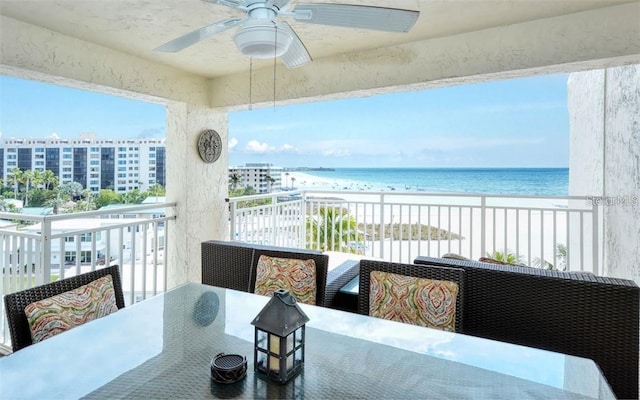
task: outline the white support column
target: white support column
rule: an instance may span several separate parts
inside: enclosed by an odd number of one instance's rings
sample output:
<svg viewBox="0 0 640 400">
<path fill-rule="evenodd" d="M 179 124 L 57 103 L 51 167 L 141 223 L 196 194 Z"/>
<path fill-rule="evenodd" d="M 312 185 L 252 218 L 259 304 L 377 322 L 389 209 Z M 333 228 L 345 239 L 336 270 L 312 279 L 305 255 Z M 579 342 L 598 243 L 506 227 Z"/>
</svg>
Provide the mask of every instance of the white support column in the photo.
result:
<svg viewBox="0 0 640 400">
<path fill-rule="evenodd" d="M 596 199 L 602 204 L 604 256 L 604 273 L 609 276 L 636 280 L 640 285 L 640 267 L 637 262 L 640 257 L 640 128 L 640 64 L 572 74 L 568 86 L 568 100 L 571 126 L 570 159 L 570 195 L 585 195 L 600 196 Z"/>
<path fill-rule="evenodd" d="M 213 239 L 226 239 L 229 231 L 227 205 L 225 199 L 228 195 L 228 134 L 226 110 L 215 109 L 178 102 L 167 105 L 167 201 L 177 203 L 177 219 L 169 228 L 170 251 L 168 262 L 168 289 L 189 281 L 201 282 L 201 242 Z M 197 147 L 198 135 L 205 129 L 212 129 L 219 133 L 222 140 L 222 153 L 219 159 L 213 163 L 206 163 L 200 158 Z"/>
</svg>

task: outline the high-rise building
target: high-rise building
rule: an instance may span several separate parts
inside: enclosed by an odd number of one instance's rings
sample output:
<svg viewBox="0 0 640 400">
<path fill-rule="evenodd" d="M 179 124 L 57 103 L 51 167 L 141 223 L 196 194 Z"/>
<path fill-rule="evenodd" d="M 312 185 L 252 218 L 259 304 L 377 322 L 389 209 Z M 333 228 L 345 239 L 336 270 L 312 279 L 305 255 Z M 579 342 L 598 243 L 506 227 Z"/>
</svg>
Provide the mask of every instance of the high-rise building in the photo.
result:
<svg viewBox="0 0 640 400">
<path fill-rule="evenodd" d="M 283 167 L 277 167 L 269 163 L 247 163 L 243 166 L 229 167 L 229 184 L 232 188 L 233 186 L 244 187 L 253 187 L 258 194 L 268 193 L 281 190 L 281 175 L 283 171 Z M 234 174 L 239 179 L 234 183 Z"/>
<path fill-rule="evenodd" d="M 165 139 L 137 139 L 103 140 L 92 138 L 68 139 L 4 139 L 0 138 L 0 178 L 7 184 L 7 179 L 11 174 L 11 170 L 17 167 L 23 170 L 50 170 L 58 177 L 60 184 L 76 182 L 95 193 L 102 189 L 112 189 L 121 194 L 136 189 L 145 191 L 156 183 L 166 187 L 166 159 L 165 155 L 166 145 Z"/>
</svg>

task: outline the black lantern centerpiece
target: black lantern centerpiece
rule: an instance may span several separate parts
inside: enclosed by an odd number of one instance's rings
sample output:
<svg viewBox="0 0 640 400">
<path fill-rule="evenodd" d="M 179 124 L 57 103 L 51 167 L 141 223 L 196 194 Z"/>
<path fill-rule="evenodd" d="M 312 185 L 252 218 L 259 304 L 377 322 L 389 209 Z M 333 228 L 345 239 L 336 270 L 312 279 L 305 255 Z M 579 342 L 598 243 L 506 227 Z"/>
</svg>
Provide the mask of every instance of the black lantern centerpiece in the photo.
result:
<svg viewBox="0 0 640 400">
<path fill-rule="evenodd" d="M 254 369 L 258 375 L 280 383 L 284 384 L 301 372 L 304 365 L 305 323 L 309 321 L 307 315 L 301 310 L 293 296 L 286 290 L 280 289 L 274 292 L 273 296 L 251 323 L 255 326 Z"/>
</svg>

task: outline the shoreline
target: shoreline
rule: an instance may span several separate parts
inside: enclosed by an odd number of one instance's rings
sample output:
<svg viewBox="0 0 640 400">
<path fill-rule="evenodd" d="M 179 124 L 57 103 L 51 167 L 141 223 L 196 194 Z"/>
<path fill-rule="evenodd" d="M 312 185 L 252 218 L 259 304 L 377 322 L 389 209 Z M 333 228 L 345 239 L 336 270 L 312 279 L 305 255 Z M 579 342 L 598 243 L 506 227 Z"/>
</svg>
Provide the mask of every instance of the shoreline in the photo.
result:
<svg viewBox="0 0 640 400">
<path fill-rule="evenodd" d="M 322 190 L 329 190 L 333 191 L 337 190 L 356 191 L 386 191 L 411 192 L 411 188 L 405 187 L 397 187 L 386 185 L 376 185 L 362 181 L 353 180 L 338 178 L 324 178 L 311 175 L 303 172 L 296 171 L 294 172 L 289 172 L 288 184 L 291 186 L 291 179 L 295 177 L 295 190 L 307 189 Z M 435 191 L 431 193 L 439 193 Z"/>
<path fill-rule="evenodd" d="M 550 197 L 567 196 L 569 193 L 568 170 L 559 168 L 553 169 L 463 169 L 438 169 L 418 168 L 414 169 L 402 168 L 348 168 L 338 169 L 334 172 L 288 171 L 281 177 L 282 188 L 289 190 L 294 189 L 342 190 L 360 192 L 368 191 L 383 192 L 390 192 L 460 194 L 475 194 L 521 196 L 537 196 Z"/>
</svg>

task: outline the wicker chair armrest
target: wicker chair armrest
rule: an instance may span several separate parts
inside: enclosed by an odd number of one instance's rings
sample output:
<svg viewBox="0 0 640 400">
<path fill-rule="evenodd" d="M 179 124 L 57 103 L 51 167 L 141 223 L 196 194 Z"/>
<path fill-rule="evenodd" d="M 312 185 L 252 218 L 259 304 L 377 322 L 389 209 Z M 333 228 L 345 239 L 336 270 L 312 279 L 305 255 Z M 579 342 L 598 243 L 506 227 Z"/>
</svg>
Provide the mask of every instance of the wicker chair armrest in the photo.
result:
<svg viewBox="0 0 640 400">
<path fill-rule="evenodd" d="M 360 260 L 347 260 L 329 272 L 327 276 L 327 281 L 324 301 L 324 305 L 331 308 L 335 307 L 336 296 L 340 289 L 359 274 L 360 266 Z"/>
</svg>

